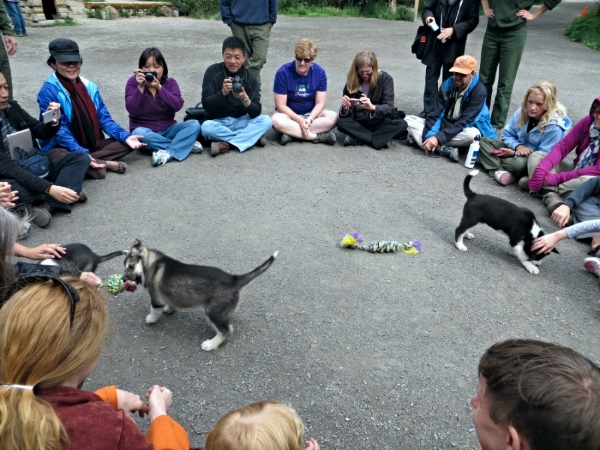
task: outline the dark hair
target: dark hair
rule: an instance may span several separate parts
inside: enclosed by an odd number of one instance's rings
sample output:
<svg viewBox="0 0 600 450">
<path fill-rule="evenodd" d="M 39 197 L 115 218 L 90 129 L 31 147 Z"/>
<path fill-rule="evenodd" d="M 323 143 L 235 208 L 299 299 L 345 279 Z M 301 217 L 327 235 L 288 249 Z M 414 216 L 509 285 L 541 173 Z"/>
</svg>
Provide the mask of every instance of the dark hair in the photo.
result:
<svg viewBox="0 0 600 450">
<path fill-rule="evenodd" d="M 570 348 L 535 340 L 520 340 L 514 339 L 495 344 L 486 351 L 479 362 L 479 374 L 485 378 L 487 385 L 484 395 L 490 404 L 490 417 L 495 424 L 512 425 L 527 442 L 532 450 L 557 450 L 562 449 L 597 450 L 600 439 L 600 367 Z"/>
<path fill-rule="evenodd" d="M 144 66 L 149 58 L 152 56 L 157 64 L 163 67 L 163 75 L 159 81 L 162 85 L 166 82 L 168 75 L 168 68 L 164 57 L 157 47 L 148 48 L 143 51 L 140 57 L 138 66 L 140 70 Z"/>
<path fill-rule="evenodd" d="M 228 36 L 223 42 L 222 49 L 222 53 L 224 53 L 227 48 L 234 50 L 236 49 L 240 49 L 243 53 L 245 56 L 247 53 L 246 46 L 243 40 L 240 38 L 236 36 Z"/>
<path fill-rule="evenodd" d="M 56 70 L 56 60 L 54 56 L 49 56 L 46 62 L 46 64 L 54 70 Z M 83 58 L 81 58 L 81 64 L 83 64 Z"/>
</svg>

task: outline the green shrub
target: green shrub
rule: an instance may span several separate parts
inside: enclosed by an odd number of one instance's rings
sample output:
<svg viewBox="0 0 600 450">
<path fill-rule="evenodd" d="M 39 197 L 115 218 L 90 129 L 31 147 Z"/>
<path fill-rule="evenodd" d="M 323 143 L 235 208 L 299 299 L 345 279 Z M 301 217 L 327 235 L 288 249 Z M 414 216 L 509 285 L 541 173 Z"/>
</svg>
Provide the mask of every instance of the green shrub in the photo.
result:
<svg viewBox="0 0 600 450">
<path fill-rule="evenodd" d="M 594 11 L 590 11 L 584 16 L 575 18 L 571 24 L 565 29 L 565 34 L 570 40 L 581 43 L 596 50 L 600 50 L 600 15 L 597 7 Z"/>
<path fill-rule="evenodd" d="M 130 13 L 129 11 L 122 7 L 124 6 L 120 5 L 117 9 L 118 12 L 120 17 L 125 18 L 129 18 L 131 14 Z"/>
<path fill-rule="evenodd" d="M 101 8 L 95 8 L 94 11 L 94 17 L 101 20 L 102 18 L 101 12 Z"/>
<path fill-rule="evenodd" d="M 220 13 L 219 0 L 172 0 L 172 2 L 179 10 L 181 15 L 200 16 L 204 17 L 209 16 L 215 16 Z"/>
<path fill-rule="evenodd" d="M 132 9 L 131 16 L 137 17 L 138 16 L 139 16 L 140 9 L 136 7 Z"/>
</svg>

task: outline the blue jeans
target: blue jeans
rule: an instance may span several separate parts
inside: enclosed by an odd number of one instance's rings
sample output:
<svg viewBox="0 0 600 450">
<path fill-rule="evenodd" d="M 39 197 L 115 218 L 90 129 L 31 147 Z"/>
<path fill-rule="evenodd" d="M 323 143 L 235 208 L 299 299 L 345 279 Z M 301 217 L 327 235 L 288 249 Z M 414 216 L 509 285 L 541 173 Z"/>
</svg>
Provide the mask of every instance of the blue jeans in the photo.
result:
<svg viewBox="0 0 600 450">
<path fill-rule="evenodd" d="M 235 146 L 241 153 L 254 145 L 272 126 L 272 121 L 270 117 L 266 115 L 260 115 L 253 119 L 247 114 L 239 118 L 229 117 L 204 121 L 202 125 L 202 133 L 205 138 L 215 141 L 223 141 Z"/>
<path fill-rule="evenodd" d="M 4 1 L 5 8 L 12 21 L 14 25 L 14 30 L 15 34 L 26 34 L 25 22 L 21 11 L 19 2 L 14 2 Z"/>
<path fill-rule="evenodd" d="M 153 151 L 160 150 L 165 150 L 175 159 L 182 162 L 191 152 L 201 129 L 200 123 L 196 120 L 189 120 L 184 122 L 174 124 L 166 130 L 160 131 L 154 131 L 145 127 L 138 127 L 132 131 L 132 135 L 143 135 L 140 141 L 147 144 L 146 148 Z"/>
</svg>

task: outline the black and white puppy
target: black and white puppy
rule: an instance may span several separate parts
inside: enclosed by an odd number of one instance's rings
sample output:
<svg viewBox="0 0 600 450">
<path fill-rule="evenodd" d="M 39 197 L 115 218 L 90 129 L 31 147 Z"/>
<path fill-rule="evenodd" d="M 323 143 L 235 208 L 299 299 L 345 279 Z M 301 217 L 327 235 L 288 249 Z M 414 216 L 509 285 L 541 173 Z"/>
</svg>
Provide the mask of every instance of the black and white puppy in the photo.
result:
<svg viewBox="0 0 600 450">
<path fill-rule="evenodd" d="M 61 267 L 61 272 L 77 274 L 84 272 L 95 272 L 99 264 L 103 262 L 119 256 L 126 255 L 128 251 L 117 251 L 104 255 L 98 255 L 91 250 L 88 246 L 80 243 L 72 243 L 64 246 L 66 253 L 60 258 L 46 259 L 41 261 L 40 264 L 45 265 L 55 265 Z"/>
<path fill-rule="evenodd" d="M 277 256 L 277 252 L 255 269 L 243 275 L 231 275 L 215 267 L 186 264 L 176 260 L 157 250 L 144 247 L 140 240 L 136 239 L 124 261 L 125 271 L 123 280 L 131 280 L 144 285 L 150 296 L 151 312 L 146 318 L 146 324 L 153 324 L 160 318 L 163 312 L 169 314 L 180 308 L 202 307 L 210 323 L 217 332 L 216 336 L 202 343 L 201 348 L 206 351 L 216 350 L 234 330 L 230 322 L 239 300 L 241 289 L 269 268 Z"/>
<path fill-rule="evenodd" d="M 537 221 L 533 212 L 526 208 L 517 206 L 510 202 L 494 196 L 477 194 L 470 189 L 470 180 L 480 172 L 475 169 L 466 176 L 463 186 L 467 201 L 464 206 L 462 219 L 455 232 L 455 246 L 462 251 L 468 251 L 463 242 L 463 238 L 471 239 L 475 237 L 468 231 L 479 223 L 483 223 L 496 230 L 501 231 L 508 235 L 511 249 L 510 253 L 518 259 L 528 272 L 535 275 L 539 274 L 538 266 L 545 254 L 539 254 L 531 249 L 534 240 L 544 235 L 544 232 Z M 558 253 L 554 248 L 553 252 Z"/>
</svg>

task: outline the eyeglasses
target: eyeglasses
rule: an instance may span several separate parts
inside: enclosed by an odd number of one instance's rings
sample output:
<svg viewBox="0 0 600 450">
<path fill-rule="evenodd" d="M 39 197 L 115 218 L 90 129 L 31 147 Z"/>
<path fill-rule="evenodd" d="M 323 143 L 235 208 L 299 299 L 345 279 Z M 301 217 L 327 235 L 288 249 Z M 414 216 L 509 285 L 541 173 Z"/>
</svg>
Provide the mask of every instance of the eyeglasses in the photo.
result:
<svg viewBox="0 0 600 450">
<path fill-rule="evenodd" d="M 29 285 L 48 281 L 52 281 L 54 285 L 58 285 L 62 287 L 66 293 L 70 301 L 71 306 L 70 315 L 70 325 L 72 326 L 74 318 L 75 308 L 76 303 L 80 300 L 80 296 L 74 287 L 58 277 L 52 275 L 39 273 L 33 273 L 27 275 L 21 276 L 14 282 L 6 292 L 6 294 L 0 306 L 8 299 L 18 291 Z"/>
<path fill-rule="evenodd" d="M 313 58 L 302 58 L 298 56 L 296 56 L 296 61 L 299 63 L 304 62 L 306 64 L 310 64 L 313 60 Z"/>
</svg>

